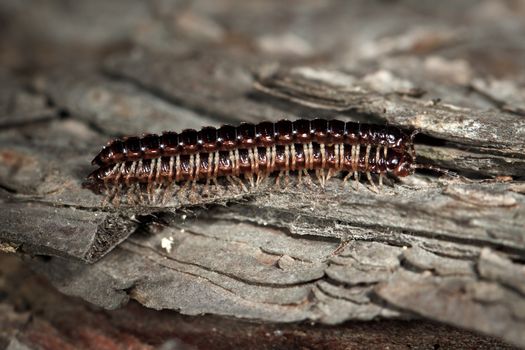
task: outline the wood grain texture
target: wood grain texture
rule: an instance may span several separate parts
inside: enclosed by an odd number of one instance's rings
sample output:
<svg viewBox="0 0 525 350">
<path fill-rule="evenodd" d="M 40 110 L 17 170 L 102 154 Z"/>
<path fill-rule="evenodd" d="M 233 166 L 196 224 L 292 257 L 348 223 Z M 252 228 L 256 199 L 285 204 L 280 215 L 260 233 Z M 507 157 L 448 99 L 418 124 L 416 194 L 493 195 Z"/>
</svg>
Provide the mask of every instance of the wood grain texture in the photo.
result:
<svg viewBox="0 0 525 350">
<path fill-rule="evenodd" d="M 147 308 L 134 301 L 116 310 L 104 310 L 76 298 L 60 294 L 47 282 L 27 269 L 23 262 L 13 256 L 0 255 L 0 311 L 0 345 L 8 349 L 56 348 L 69 349 L 118 349 L 122 348 L 143 349 L 161 348 L 190 350 L 195 349 L 229 349 L 322 348 L 328 346 L 333 349 L 362 348 L 373 346 L 403 349 L 407 347 L 439 348 L 458 347 L 473 347 L 481 349 L 515 349 L 500 340 L 431 321 L 417 320 L 389 320 L 366 322 L 358 321 L 348 322 L 338 327 L 309 323 L 256 322 L 213 315 L 186 316 L 171 310 L 160 311 Z"/>
<path fill-rule="evenodd" d="M 0 38 L 2 71 L 0 85 L 0 250 L 37 257 L 26 262 L 65 294 L 78 296 L 105 309 L 117 309 L 133 300 L 149 308 L 175 310 L 181 314 L 237 317 L 271 324 L 306 321 L 342 327 L 343 322 L 381 320 L 387 333 L 403 328 L 399 320 L 429 320 L 483 333 L 525 348 L 525 120 L 523 115 L 525 7 L 519 2 L 474 1 L 439 3 L 302 2 L 292 6 L 276 2 L 198 1 L 188 5 L 166 2 L 143 3 L 99 0 L 87 4 L 46 2 L 30 7 L 10 0 L 0 6 L 0 18 L 6 18 L 7 35 Z M 270 181 L 247 193 L 234 189 L 195 201 L 175 197 L 164 206 L 101 207 L 101 197 L 81 187 L 93 157 L 111 137 L 247 121 L 274 120 L 299 117 L 324 117 L 392 125 L 421 131 L 415 138 L 418 161 L 454 171 L 460 176 L 450 177 L 423 171 L 407 178 L 391 181 L 377 195 L 362 182 L 357 189 L 335 177 L 325 187 L 297 185 L 295 181 L 286 189 L 276 189 Z M 36 52 L 31 60 L 22 41 Z M 98 26 L 88 24 L 96 17 Z"/>
</svg>

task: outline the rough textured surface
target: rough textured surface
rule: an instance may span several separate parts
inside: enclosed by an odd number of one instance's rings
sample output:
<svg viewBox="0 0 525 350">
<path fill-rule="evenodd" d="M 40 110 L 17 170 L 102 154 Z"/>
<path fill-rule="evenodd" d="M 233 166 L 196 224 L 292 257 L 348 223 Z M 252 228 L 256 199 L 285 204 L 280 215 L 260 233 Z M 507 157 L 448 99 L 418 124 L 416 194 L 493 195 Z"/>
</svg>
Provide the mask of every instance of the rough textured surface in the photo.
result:
<svg viewBox="0 0 525 350">
<path fill-rule="evenodd" d="M 339 327 L 327 326 L 314 323 L 279 323 L 250 322 L 238 319 L 207 315 L 201 316 L 185 316 L 169 310 L 159 311 L 148 309 L 133 301 L 118 310 L 103 310 L 80 300 L 60 294 L 41 278 L 30 272 L 19 260 L 12 256 L 0 255 L 0 347 L 8 349 L 128 349 L 180 349 L 184 350 L 201 349 L 295 349 L 311 349 L 328 348 L 337 350 L 350 348 L 363 349 L 374 347 L 386 347 L 393 349 L 420 348 L 424 349 L 441 348 L 514 349 L 500 340 L 429 321 L 389 320 L 366 322 L 348 322 Z"/>
<path fill-rule="evenodd" d="M 198 1 L 190 3 L 159 1 L 149 3 L 99 0 L 90 2 L 2 1 L 0 13 L 6 35 L 0 36 L 0 194 L 0 251 L 47 257 L 27 260 L 30 266 L 65 294 L 75 295 L 103 308 L 139 308 L 138 313 L 157 314 L 140 308 L 135 301 L 151 309 L 171 309 L 185 315 L 207 314 L 270 322 L 263 329 L 273 329 L 273 323 L 307 321 L 346 328 L 344 322 L 378 320 L 384 332 L 377 344 L 393 347 L 382 336 L 406 329 L 401 319 L 427 319 L 494 336 L 525 348 L 525 121 L 524 117 L 525 55 L 525 8 L 520 1 L 470 1 L 433 4 L 426 2 L 299 2 L 292 6 L 279 2 Z M 455 171 L 460 176 L 448 177 L 426 171 L 392 182 L 376 195 L 363 182 L 356 191 L 336 177 L 324 188 L 295 185 L 279 191 L 268 183 L 247 194 L 233 190 L 194 203 L 174 197 L 166 206 L 102 207 L 100 197 L 81 186 L 92 156 L 113 136 L 269 119 L 323 116 L 419 129 L 416 141 L 419 162 Z M 419 328 L 412 344 L 430 344 L 433 326 Z M 49 319 L 35 322 L 35 332 L 43 332 Z M 365 338 L 378 330 L 360 327 Z M 332 328 L 316 327 L 319 337 Z M 22 314 L 12 320 L 26 324 Z"/>
</svg>

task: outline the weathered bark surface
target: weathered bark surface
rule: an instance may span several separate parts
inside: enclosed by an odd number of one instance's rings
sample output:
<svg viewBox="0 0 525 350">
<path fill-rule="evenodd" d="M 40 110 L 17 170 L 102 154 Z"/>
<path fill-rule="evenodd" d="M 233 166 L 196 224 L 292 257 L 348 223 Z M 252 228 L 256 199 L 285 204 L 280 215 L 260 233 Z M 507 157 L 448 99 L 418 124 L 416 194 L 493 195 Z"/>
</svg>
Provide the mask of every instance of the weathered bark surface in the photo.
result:
<svg viewBox="0 0 525 350">
<path fill-rule="evenodd" d="M 26 349 L 30 348 L 45 349 L 157 349 L 180 349 L 184 350 L 203 349 L 308 349 L 329 348 L 335 350 L 353 348 L 383 347 L 387 345 L 392 349 L 421 348 L 425 349 L 440 348 L 515 349 L 499 340 L 431 321 L 417 320 L 383 320 L 379 322 L 348 322 L 337 327 L 306 323 L 278 323 L 256 322 L 210 315 L 200 316 L 186 316 L 170 310 L 157 311 L 143 307 L 134 301 L 117 310 L 104 310 L 72 297 L 68 297 L 57 292 L 46 281 L 27 270 L 18 259 L 4 255 L 0 257 L 0 292 L 2 296 L 0 303 L 0 346 L 9 349 Z"/>
<path fill-rule="evenodd" d="M 312 321 L 322 324 L 340 324 L 346 321 L 382 320 L 389 333 L 401 324 L 386 319 L 426 319 L 476 331 L 525 347 L 525 80 L 525 9 L 520 2 L 465 1 L 435 4 L 348 2 L 305 3 L 205 1 L 187 4 L 153 1 L 149 7 L 138 1 L 95 1 L 87 3 L 34 2 L 29 6 L 6 0 L 0 7 L 0 18 L 9 18 L 0 42 L 2 69 L 0 76 L 0 250 L 51 258 L 29 260 L 30 266 L 63 292 L 108 309 L 119 308 L 132 299 L 152 309 L 172 309 L 186 315 L 212 314 L 270 322 Z M 175 197 L 165 206 L 101 207 L 101 197 L 80 186 L 91 169 L 90 160 L 111 136 L 272 119 L 321 116 L 393 125 L 421 131 L 416 138 L 417 161 L 457 172 L 458 178 L 425 173 L 394 181 L 375 194 L 363 182 L 356 191 L 339 178 L 331 179 L 326 189 L 295 184 L 278 191 L 270 182 L 248 193 L 232 190 L 195 202 Z"/>
</svg>

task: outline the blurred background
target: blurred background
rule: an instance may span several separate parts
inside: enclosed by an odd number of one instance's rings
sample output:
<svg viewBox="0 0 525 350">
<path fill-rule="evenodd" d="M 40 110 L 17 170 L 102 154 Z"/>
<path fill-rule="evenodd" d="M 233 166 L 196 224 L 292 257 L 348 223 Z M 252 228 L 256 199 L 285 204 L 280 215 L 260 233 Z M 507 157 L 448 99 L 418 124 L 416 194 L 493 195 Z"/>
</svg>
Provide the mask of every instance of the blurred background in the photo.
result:
<svg viewBox="0 0 525 350">
<path fill-rule="evenodd" d="M 412 66 L 423 69 L 441 65 L 458 73 L 448 75 L 459 82 L 468 82 L 474 73 L 502 78 L 515 76 L 523 72 L 524 28 L 525 4 L 522 0 L 493 1 L 487 0 L 437 1 L 262 1 L 204 0 L 190 1 L 164 0 L 145 1 L 131 0 L 95 1 L 51 0 L 2 0 L 0 4 L 1 42 L 0 58 L 2 69 L 24 72 L 68 63 L 74 65 L 89 63 L 94 64 L 108 55 L 131 48 L 139 48 L 178 55 L 187 54 L 193 50 L 213 51 L 218 50 L 236 51 L 254 58 L 284 62 L 328 63 L 349 68 L 364 64 L 373 64 L 388 57 L 386 64 L 395 66 L 401 55 L 413 55 Z"/>
</svg>

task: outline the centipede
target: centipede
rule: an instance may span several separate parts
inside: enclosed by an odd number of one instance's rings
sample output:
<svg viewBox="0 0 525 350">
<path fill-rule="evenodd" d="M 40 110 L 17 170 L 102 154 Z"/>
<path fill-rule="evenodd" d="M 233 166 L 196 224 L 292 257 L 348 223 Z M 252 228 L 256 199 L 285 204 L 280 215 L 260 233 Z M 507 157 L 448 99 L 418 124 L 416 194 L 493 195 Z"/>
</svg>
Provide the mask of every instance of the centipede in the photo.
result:
<svg viewBox="0 0 525 350">
<path fill-rule="evenodd" d="M 151 201 L 155 191 L 160 189 L 167 193 L 174 187 L 194 191 L 197 183 L 203 184 L 203 193 L 209 193 L 209 187 L 218 187 L 218 179 L 226 179 L 229 185 L 246 190 L 257 186 L 276 173 L 275 184 L 288 186 L 291 175 L 296 174 L 300 184 L 313 173 L 323 188 L 329 179 L 343 173 L 343 184 L 353 178 L 357 184 L 364 173 L 373 191 L 379 191 L 372 177 L 377 177 L 379 188 L 383 186 L 384 176 L 405 177 L 413 174 L 416 168 L 414 141 L 415 131 L 406 132 L 397 127 L 322 119 L 298 119 L 293 121 L 283 120 L 275 122 L 264 121 L 256 124 L 242 122 L 239 126 L 225 125 L 218 128 L 208 126 L 199 130 L 185 129 L 180 132 L 168 131 L 159 134 L 147 134 L 113 139 L 96 155 L 91 164 L 99 168 L 89 174 L 84 185 L 98 193 L 103 193 L 112 198 L 127 192 L 144 193 Z"/>
</svg>

